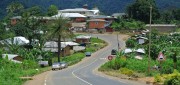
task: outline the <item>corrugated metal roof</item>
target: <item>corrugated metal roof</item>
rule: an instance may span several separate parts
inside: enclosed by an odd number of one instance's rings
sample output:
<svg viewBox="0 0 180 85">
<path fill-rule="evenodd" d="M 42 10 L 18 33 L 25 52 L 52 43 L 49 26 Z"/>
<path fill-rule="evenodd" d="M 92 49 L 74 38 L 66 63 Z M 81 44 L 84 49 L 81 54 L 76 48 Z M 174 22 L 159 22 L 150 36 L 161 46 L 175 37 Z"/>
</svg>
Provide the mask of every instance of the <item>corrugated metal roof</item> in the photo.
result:
<svg viewBox="0 0 180 85">
<path fill-rule="evenodd" d="M 100 15 L 96 15 L 98 16 L 93 16 L 90 18 L 95 19 L 96 19 L 99 18 L 97 19 L 102 18 L 102 19 L 109 18 L 114 18 L 110 16 Z"/>
<path fill-rule="evenodd" d="M 87 17 L 79 13 L 61 13 L 53 16 L 51 17 L 63 17 L 72 18 L 81 17 L 85 18 Z"/>
<path fill-rule="evenodd" d="M 90 39 L 91 37 L 92 36 L 84 35 L 80 35 L 76 37 L 76 38 L 80 39 L 78 38 L 82 39 L 80 38 L 86 39 Z"/>
</svg>

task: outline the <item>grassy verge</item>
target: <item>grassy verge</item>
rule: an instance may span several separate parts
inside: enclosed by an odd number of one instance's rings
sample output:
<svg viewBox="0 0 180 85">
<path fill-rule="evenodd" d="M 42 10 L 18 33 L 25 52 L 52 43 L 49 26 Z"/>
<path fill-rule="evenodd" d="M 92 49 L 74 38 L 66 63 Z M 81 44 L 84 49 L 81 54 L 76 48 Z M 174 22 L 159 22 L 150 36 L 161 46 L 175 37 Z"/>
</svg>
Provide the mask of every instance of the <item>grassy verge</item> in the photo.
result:
<svg viewBox="0 0 180 85">
<path fill-rule="evenodd" d="M 5 59 L 1 59 L 0 62 L 0 85 L 19 85 L 23 84 L 26 80 L 27 79 L 22 79 L 19 77 L 27 77 L 35 75 L 39 73 L 41 73 L 45 71 L 50 70 L 50 67 L 40 68 L 42 67 L 40 67 L 36 64 L 35 68 L 34 66 L 28 66 L 24 64 L 20 64 L 14 63 Z M 27 60 L 30 61 L 28 62 L 35 63 L 34 61 Z M 27 67 L 29 68 L 26 68 Z"/>
</svg>

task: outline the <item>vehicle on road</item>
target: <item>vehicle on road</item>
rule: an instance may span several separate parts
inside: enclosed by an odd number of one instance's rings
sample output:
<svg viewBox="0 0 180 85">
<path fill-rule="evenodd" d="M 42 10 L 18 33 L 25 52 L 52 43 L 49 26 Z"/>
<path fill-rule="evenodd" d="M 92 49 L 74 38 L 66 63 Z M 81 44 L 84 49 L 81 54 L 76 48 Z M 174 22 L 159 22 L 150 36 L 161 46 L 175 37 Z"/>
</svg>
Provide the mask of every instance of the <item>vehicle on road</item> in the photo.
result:
<svg viewBox="0 0 180 85">
<path fill-rule="evenodd" d="M 85 52 L 86 57 L 87 57 L 91 56 L 91 52 Z"/>
<path fill-rule="evenodd" d="M 52 70 L 56 70 L 57 69 L 61 70 L 62 68 L 62 67 L 60 62 L 55 62 L 57 63 L 53 63 L 52 66 Z"/>
<path fill-rule="evenodd" d="M 111 55 L 116 55 L 117 50 L 113 49 L 112 48 Z"/>
<path fill-rule="evenodd" d="M 68 67 L 68 63 L 64 62 L 60 62 L 61 67 L 63 68 L 67 68 Z"/>
</svg>

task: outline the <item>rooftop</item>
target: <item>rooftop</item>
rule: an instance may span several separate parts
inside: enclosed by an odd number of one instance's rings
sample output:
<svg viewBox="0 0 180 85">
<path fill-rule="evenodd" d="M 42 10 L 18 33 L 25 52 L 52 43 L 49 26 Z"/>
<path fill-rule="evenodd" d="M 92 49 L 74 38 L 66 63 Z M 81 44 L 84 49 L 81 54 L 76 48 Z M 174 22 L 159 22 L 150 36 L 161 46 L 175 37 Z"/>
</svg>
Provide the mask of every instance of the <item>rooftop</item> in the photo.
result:
<svg viewBox="0 0 180 85">
<path fill-rule="evenodd" d="M 59 16 L 70 18 L 83 17 L 83 18 L 87 17 L 79 13 L 62 13 L 58 14 L 51 17 L 61 17 Z"/>
</svg>

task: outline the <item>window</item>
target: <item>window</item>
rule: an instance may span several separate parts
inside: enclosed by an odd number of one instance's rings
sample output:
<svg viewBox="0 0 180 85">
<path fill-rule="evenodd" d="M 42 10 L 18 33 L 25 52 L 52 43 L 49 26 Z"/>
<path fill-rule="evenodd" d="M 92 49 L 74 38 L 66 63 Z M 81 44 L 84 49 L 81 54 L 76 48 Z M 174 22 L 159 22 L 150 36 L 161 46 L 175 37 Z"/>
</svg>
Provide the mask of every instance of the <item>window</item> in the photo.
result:
<svg viewBox="0 0 180 85">
<path fill-rule="evenodd" d="M 98 24 L 98 22 L 95 22 L 95 24 Z"/>
</svg>

